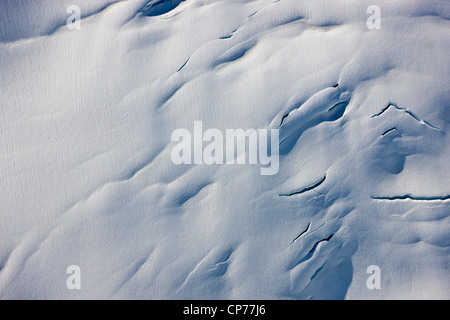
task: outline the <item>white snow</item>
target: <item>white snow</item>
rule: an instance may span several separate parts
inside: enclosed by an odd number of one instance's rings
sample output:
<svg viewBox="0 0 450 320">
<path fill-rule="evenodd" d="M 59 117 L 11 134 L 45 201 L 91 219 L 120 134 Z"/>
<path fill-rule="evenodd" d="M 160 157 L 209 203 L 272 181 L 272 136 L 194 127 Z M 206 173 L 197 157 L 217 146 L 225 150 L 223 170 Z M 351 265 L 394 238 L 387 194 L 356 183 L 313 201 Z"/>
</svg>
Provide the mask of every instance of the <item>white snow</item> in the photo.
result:
<svg viewBox="0 0 450 320">
<path fill-rule="evenodd" d="M 77 0 L 82 12 L 81 29 L 72 31 L 66 27 L 68 1 L 21 0 L 0 2 L 0 298 L 7 299 L 450 299 L 449 260 L 450 196 L 450 1 L 272 0 L 173 0 L 156 10 L 154 0 L 95 1 Z M 261 165 L 176 165 L 171 162 L 172 132 L 180 127 L 193 131 L 194 121 L 202 121 L 204 128 L 231 129 L 280 129 L 280 160 L 277 175 L 261 176 Z M 80 266 L 81 290 L 69 290 L 66 285 L 69 265 Z M 367 29 L 368 7 L 374 4 L 381 8 L 381 29 Z M 381 289 L 367 289 L 368 266 L 381 267 Z"/>
</svg>

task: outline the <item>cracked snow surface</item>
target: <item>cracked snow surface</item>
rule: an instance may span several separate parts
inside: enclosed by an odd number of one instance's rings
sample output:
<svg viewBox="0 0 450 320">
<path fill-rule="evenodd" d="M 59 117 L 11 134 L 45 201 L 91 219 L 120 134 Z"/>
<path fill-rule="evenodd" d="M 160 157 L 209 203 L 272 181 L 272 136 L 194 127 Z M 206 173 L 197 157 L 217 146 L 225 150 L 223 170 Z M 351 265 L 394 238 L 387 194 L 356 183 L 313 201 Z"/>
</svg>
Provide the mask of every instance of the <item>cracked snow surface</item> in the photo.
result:
<svg viewBox="0 0 450 320">
<path fill-rule="evenodd" d="M 381 30 L 371 30 L 366 27 L 368 1 L 238 0 L 167 0 L 79 1 L 82 17 L 79 31 L 66 28 L 68 1 L 17 0 L 0 2 L 0 299 L 449 299 L 450 295 L 448 272 L 450 237 L 450 1 L 378 1 L 382 15 Z M 260 176 L 260 165 L 176 165 L 171 162 L 172 132 L 180 127 L 192 131 L 195 121 L 203 121 L 203 128 L 232 129 L 279 129 L 279 173 L 271 176 Z M 76 264 L 81 270 L 81 290 L 68 290 L 66 268 Z M 381 290 L 367 289 L 367 266 L 381 267 Z M 42 24 L 26 18 L 38 14 Z"/>
</svg>

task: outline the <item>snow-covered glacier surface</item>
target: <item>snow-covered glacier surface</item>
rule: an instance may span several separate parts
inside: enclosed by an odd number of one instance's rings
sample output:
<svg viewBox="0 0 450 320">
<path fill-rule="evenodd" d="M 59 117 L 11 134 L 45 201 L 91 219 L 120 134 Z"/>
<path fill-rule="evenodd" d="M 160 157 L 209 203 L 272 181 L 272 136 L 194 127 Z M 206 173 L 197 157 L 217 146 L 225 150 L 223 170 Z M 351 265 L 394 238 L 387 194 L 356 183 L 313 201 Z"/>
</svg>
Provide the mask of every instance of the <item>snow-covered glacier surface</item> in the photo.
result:
<svg viewBox="0 0 450 320">
<path fill-rule="evenodd" d="M 272 0 L 100 1 L 0 0 L 0 298 L 7 299 L 450 299 L 450 192 L 450 1 Z M 275 175 L 261 175 L 261 164 L 173 164 L 171 134 L 180 127 L 193 133 L 195 121 L 225 133 L 227 129 L 279 129 L 279 168 Z M 72 4 L 81 8 L 80 29 L 66 27 Z M 80 288 L 69 289 L 67 267 L 79 266 Z M 379 28 L 369 28 L 371 4 L 379 7 Z M 370 289 L 371 266 L 378 266 L 379 287 Z"/>
</svg>

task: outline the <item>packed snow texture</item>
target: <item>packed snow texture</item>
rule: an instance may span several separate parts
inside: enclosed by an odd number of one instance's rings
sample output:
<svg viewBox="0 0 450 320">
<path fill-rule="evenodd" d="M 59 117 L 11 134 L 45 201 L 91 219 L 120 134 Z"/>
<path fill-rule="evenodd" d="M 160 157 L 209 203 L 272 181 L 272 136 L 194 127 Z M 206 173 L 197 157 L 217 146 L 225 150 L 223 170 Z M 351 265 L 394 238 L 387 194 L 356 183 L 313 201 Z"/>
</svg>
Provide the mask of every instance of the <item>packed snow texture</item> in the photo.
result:
<svg viewBox="0 0 450 320">
<path fill-rule="evenodd" d="M 272 0 L 100 1 L 1 0 L 0 5 L 0 299 L 449 299 L 450 197 L 450 1 Z M 280 129 L 280 167 L 277 175 L 260 176 L 260 165 L 173 165 L 171 133 L 179 127 L 192 131 L 194 121 L 202 121 L 204 128 L 231 129 Z M 69 290 L 66 285 L 69 265 L 80 266 L 81 290 Z M 75 4 L 81 8 L 81 29 L 67 29 L 68 7 Z M 381 10 L 381 29 L 369 29 L 367 8 L 375 3 Z M 381 267 L 380 289 L 369 290 L 366 284 L 371 264 Z"/>
</svg>

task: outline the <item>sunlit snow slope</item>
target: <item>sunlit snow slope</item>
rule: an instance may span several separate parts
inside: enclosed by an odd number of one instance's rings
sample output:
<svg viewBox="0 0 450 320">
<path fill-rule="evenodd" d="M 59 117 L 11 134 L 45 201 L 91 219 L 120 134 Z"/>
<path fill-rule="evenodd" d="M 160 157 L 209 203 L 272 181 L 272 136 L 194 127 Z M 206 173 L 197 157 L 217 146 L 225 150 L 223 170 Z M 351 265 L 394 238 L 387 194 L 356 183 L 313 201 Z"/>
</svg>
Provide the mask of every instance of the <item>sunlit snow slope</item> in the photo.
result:
<svg viewBox="0 0 450 320">
<path fill-rule="evenodd" d="M 0 299 L 15 299 L 449 299 L 450 197 L 450 1 L 413 0 L 395 1 L 258 0 L 114 1 L 0 0 Z M 260 165 L 175 165 L 171 159 L 171 133 L 179 127 L 192 131 L 195 121 L 202 121 L 204 129 L 280 129 L 280 163 L 277 175 L 261 176 Z M 67 6 L 78 4 L 81 9 L 81 29 L 66 28 Z M 381 9 L 381 29 L 367 28 L 367 8 L 374 3 Z M 81 289 L 69 290 L 66 285 L 69 265 L 80 266 Z M 379 265 L 381 289 L 367 288 L 368 266 Z"/>
</svg>

